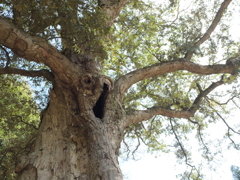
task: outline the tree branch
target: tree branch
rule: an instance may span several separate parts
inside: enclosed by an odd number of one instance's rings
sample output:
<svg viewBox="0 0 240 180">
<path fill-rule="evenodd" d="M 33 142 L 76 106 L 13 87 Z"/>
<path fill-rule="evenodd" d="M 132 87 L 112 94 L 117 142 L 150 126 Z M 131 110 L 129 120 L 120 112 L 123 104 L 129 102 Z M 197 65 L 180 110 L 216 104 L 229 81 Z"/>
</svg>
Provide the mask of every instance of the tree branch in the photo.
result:
<svg viewBox="0 0 240 180">
<path fill-rule="evenodd" d="M 25 76 L 34 77 L 43 77 L 50 81 L 53 81 L 54 79 L 54 75 L 49 71 L 45 69 L 44 69 L 37 71 L 30 71 L 21 69 L 13 68 L 0 68 L 0 74 L 17 74 Z"/>
<path fill-rule="evenodd" d="M 236 58 L 233 66 L 232 63 L 215 65 L 202 65 L 196 64 L 192 62 L 182 58 L 180 58 L 174 61 L 164 62 L 163 62 L 150 66 L 135 70 L 121 77 L 116 81 L 115 85 L 115 89 L 119 94 L 120 95 L 119 99 L 121 100 L 123 97 L 126 91 L 135 83 L 142 80 L 159 75 L 162 75 L 168 73 L 174 72 L 180 70 L 186 70 L 193 73 L 197 74 L 206 75 L 213 74 L 226 73 L 235 74 L 236 72 L 236 68 L 240 66 L 240 63 L 238 64 L 237 65 L 236 61 Z M 240 61 L 240 60 L 237 60 L 237 62 L 240 62 Z"/>
<path fill-rule="evenodd" d="M 224 13 L 224 11 L 225 11 L 232 0 L 224 0 L 224 1 L 221 5 L 221 6 L 218 11 L 214 19 L 209 27 L 202 37 L 195 43 L 193 50 L 188 51 L 185 56 L 185 59 L 190 60 L 193 54 L 195 48 L 199 47 L 202 44 L 208 39 L 210 38 L 210 36 L 215 29 L 218 24 L 219 24 L 220 20 L 222 17 Z"/>
<path fill-rule="evenodd" d="M 196 44 L 196 46 L 199 46 L 207 40 L 215 29 L 223 15 L 224 11 L 225 11 L 232 0 L 225 0 L 221 5 L 221 6 L 216 15 L 210 26 L 203 36 Z"/>
<path fill-rule="evenodd" d="M 72 73 L 78 73 L 77 70 L 71 62 L 54 47 L 48 44 L 45 40 L 40 37 L 36 36 L 32 36 L 22 31 L 15 26 L 11 23 L 7 21 L 2 18 L 0 18 L 0 44 L 1 44 L 7 47 L 17 54 L 17 55 L 26 59 L 26 60 L 33 61 L 39 63 L 39 62 L 43 63 L 51 68 L 54 74 L 58 74 L 60 78 L 65 78 L 62 80 L 68 80 Z M 61 73 L 64 72 L 66 73 Z"/>
<path fill-rule="evenodd" d="M 217 87 L 225 83 L 223 82 L 225 81 L 221 80 L 220 81 L 213 83 L 206 89 L 205 90 L 200 92 L 198 96 L 196 98 L 191 107 L 187 110 L 185 110 L 179 111 L 164 107 L 158 106 L 153 107 L 146 110 L 136 110 L 131 112 L 131 114 L 128 114 L 125 120 L 124 124 L 124 128 L 132 124 L 140 122 L 147 120 L 156 115 L 160 115 L 165 116 L 172 118 L 184 118 L 188 119 L 191 117 L 193 117 L 196 112 L 199 108 L 203 98 L 207 96 L 207 95 Z"/>
</svg>

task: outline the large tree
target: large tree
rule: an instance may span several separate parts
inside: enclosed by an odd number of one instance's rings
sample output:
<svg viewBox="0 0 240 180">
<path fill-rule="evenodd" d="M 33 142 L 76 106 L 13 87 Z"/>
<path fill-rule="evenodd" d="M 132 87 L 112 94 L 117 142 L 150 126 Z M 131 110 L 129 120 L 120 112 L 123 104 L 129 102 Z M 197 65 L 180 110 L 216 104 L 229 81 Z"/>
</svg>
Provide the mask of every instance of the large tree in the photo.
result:
<svg viewBox="0 0 240 180">
<path fill-rule="evenodd" d="M 1 62 L 0 74 L 17 74 L 29 77 L 42 77 L 53 85 L 49 93 L 49 103 L 40 115 L 41 121 L 35 140 L 28 144 L 26 149 L 20 156 L 16 166 L 17 179 L 29 180 L 72 179 L 83 179 L 104 180 L 123 179 L 117 158 L 118 158 L 120 145 L 125 135 L 130 137 L 133 131 L 138 138 L 142 135 L 152 140 L 145 144 L 156 148 L 154 134 L 162 134 L 163 117 L 169 122 L 168 133 L 172 133 L 176 138 L 177 153 L 179 157 L 184 157 L 187 164 L 190 164 L 187 158 L 188 152 L 184 149 L 176 130 L 178 126 L 187 132 L 191 129 L 197 129 L 199 141 L 205 146 L 201 133 L 209 120 L 208 115 L 217 116 L 227 124 L 225 120 L 219 112 L 217 106 L 226 105 L 218 99 L 219 93 L 211 96 L 216 88 L 224 84 L 233 82 L 237 77 L 238 69 L 240 65 L 238 44 L 230 39 L 228 32 L 227 20 L 232 14 L 226 14 L 226 10 L 232 0 L 206 2 L 201 0 L 190 3 L 184 9 L 178 1 L 162 2 L 158 5 L 138 0 L 91 0 L 87 1 L 81 0 L 2 0 L 0 6 L 1 10 L 0 25 Z M 239 91 L 234 85 L 229 93 L 227 102 L 234 102 L 239 96 Z M 149 126 L 143 132 L 144 126 L 143 121 L 150 120 Z M 218 51 L 222 50 L 223 58 L 219 59 Z M 187 119 L 188 125 L 177 119 Z M 229 130 L 234 130 L 228 126 L 228 135 L 231 139 Z"/>
</svg>

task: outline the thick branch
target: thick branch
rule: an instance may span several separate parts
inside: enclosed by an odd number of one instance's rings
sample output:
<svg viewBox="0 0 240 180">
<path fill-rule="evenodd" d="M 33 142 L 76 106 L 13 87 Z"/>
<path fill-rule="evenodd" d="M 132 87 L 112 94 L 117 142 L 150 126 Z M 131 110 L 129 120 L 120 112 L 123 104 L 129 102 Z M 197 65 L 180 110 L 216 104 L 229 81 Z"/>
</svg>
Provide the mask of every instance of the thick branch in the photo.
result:
<svg viewBox="0 0 240 180">
<path fill-rule="evenodd" d="M 186 70 L 193 73 L 197 74 L 206 75 L 212 74 L 227 73 L 233 74 L 236 73 L 236 68 L 238 68 L 234 66 L 229 63 L 225 65 L 224 64 L 216 65 L 202 65 L 196 64 L 187 60 L 181 58 L 175 61 L 163 62 L 150 66 L 135 70 L 119 78 L 116 83 L 115 86 L 116 91 L 120 94 L 120 98 L 123 98 L 124 93 L 135 83 L 142 80 L 159 75 L 162 75 L 168 73 L 174 72 L 180 70 Z M 240 62 L 239 59 L 238 62 Z M 240 66 L 240 64 L 237 65 Z"/>
<path fill-rule="evenodd" d="M 232 0 L 225 0 L 221 5 L 221 6 L 218 11 L 214 19 L 209 27 L 202 37 L 200 38 L 198 42 L 195 43 L 195 48 L 197 48 L 198 47 L 208 39 L 210 38 L 210 36 L 215 29 L 216 27 L 219 23 L 224 13 L 224 11 L 225 11 Z M 189 61 L 193 54 L 193 51 L 192 50 L 186 53 L 185 57 Z"/>
<path fill-rule="evenodd" d="M 2 18 L 0 18 L 0 44 L 1 44 L 9 48 L 19 56 L 24 58 L 27 60 L 32 61 L 39 62 L 43 63 L 51 68 L 54 74 L 59 74 L 60 76 L 59 77 L 63 78 L 68 79 L 66 74 L 70 74 L 67 76 L 69 76 L 76 71 L 76 68 L 74 68 L 74 65 L 70 63 L 66 57 L 60 53 L 57 49 L 50 45 L 43 39 L 37 36 L 31 36 L 28 34 L 20 30 L 11 23 L 7 21 Z M 61 72 L 65 72 L 64 74 Z"/>
<path fill-rule="evenodd" d="M 13 68 L 0 68 L 0 74 L 17 74 L 25 76 L 34 77 L 43 77 L 50 81 L 53 81 L 54 77 L 54 75 L 49 71 L 45 69 L 44 69 L 37 71 L 30 71 L 21 69 Z"/>
<path fill-rule="evenodd" d="M 176 110 L 172 110 L 172 109 L 159 106 L 157 106 L 150 108 L 146 110 L 136 110 L 132 112 L 130 113 L 132 114 L 127 115 L 126 119 L 124 123 L 124 127 L 126 127 L 132 124 L 144 121 L 149 119 L 156 115 L 160 115 L 165 116 L 172 118 L 184 118 L 188 119 L 191 117 L 193 117 L 196 112 L 199 108 L 203 98 L 205 97 L 212 91 L 217 87 L 225 83 L 221 80 L 220 81 L 213 83 L 205 90 L 200 92 L 199 94 L 193 103 L 191 107 L 187 110 L 178 111 Z"/>
</svg>

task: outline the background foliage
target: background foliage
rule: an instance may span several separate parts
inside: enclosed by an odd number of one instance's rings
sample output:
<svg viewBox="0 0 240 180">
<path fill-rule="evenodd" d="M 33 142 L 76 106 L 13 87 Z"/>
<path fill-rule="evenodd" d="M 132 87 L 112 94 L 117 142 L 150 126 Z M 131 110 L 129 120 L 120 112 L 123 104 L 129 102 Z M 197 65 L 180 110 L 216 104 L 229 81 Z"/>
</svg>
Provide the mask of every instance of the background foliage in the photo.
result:
<svg viewBox="0 0 240 180">
<path fill-rule="evenodd" d="M 0 179 L 4 180 L 7 179 L 14 179 L 15 175 L 15 163 L 17 159 L 19 153 L 24 150 L 28 144 L 32 142 L 34 138 L 38 128 L 39 120 L 39 110 L 33 98 L 32 93 L 28 84 L 23 81 L 20 76 L 1 75 L 0 78 Z"/>
<path fill-rule="evenodd" d="M 239 180 L 240 178 L 240 168 L 237 166 L 231 166 L 231 170 L 233 175 L 234 180 Z"/>
</svg>

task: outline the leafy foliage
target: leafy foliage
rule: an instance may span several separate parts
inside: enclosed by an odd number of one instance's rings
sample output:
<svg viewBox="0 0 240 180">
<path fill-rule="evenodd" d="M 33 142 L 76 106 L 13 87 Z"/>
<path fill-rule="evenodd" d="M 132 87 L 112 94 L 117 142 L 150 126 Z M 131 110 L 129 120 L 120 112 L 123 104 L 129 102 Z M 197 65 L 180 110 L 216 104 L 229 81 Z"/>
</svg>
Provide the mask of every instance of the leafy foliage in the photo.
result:
<svg viewBox="0 0 240 180">
<path fill-rule="evenodd" d="M 7 180 L 14 179 L 15 175 L 15 164 L 18 154 L 25 148 L 27 144 L 31 143 L 36 133 L 38 127 L 39 119 L 38 112 L 39 114 L 38 108 L 34 100 L 29 86 L 22 80 L 17 77 L 1 75 L 0 78 L 0 179 Z"/>
</svg>

